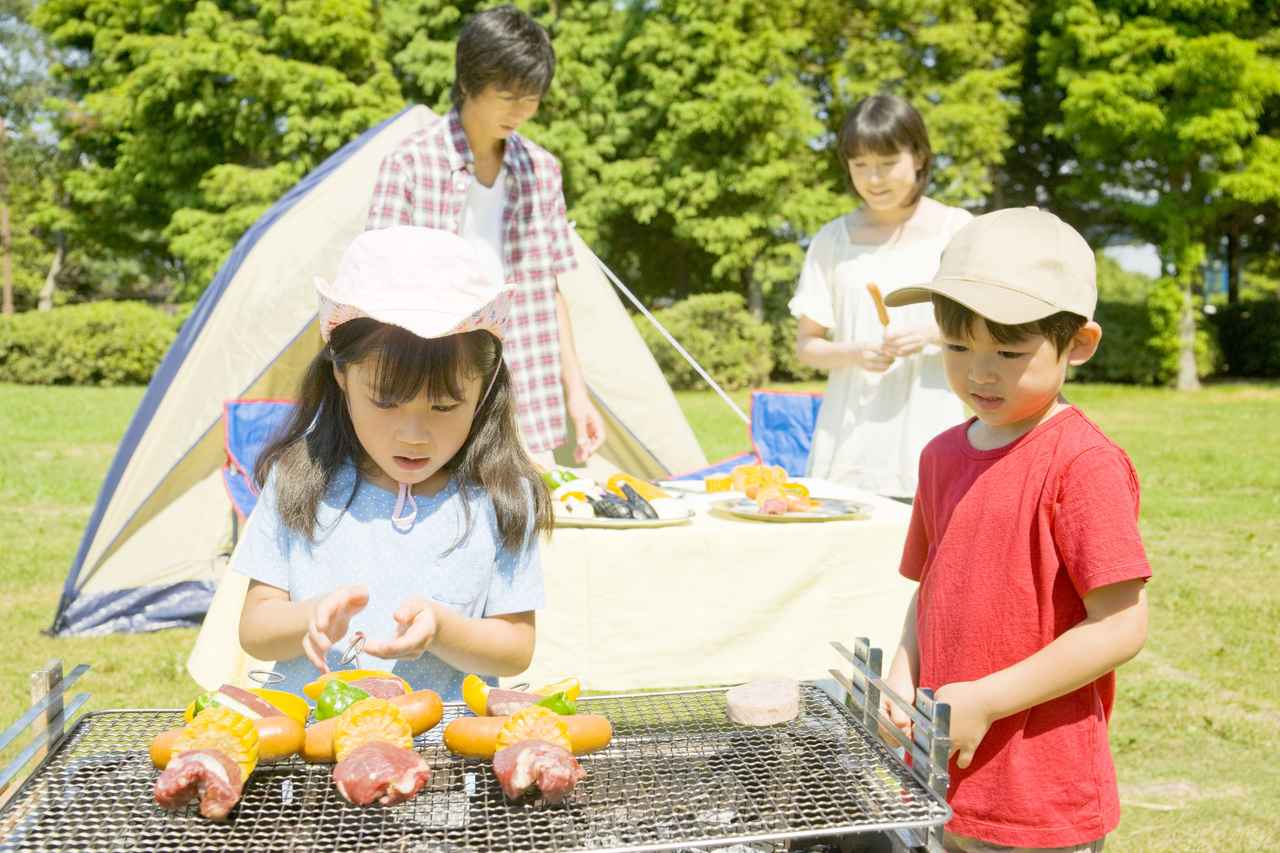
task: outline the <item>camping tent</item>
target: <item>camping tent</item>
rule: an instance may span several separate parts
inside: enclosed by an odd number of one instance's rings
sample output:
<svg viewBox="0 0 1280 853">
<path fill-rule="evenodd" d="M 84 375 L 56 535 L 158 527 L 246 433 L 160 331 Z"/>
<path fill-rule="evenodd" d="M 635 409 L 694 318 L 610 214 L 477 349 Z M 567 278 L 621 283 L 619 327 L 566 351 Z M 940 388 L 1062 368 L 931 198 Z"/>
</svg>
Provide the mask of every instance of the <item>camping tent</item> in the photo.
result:
<svg viewBox="0 0 1280 853">
<path fill-rule="evenodd" d="M 344 247 L 362 230 L 379 163 L 406 136 L 426 126 L 434 116 L 428 109 L 415 105 L 342 148 L 293 187 L 242 237 L 188 319 L 150 384 L 111 465 L 65 583 L 52 628 L 58 635 L 134 632 L 198 624 L 205 614 L 234 542 L 236 521 L 219 472 L 226 457 L 221 419 L 224 401 L 236 398 L 288 398 L 321 342 L 315 323 L 314 276 L 332 277 Z M 644 476 L 664 476 L 707 463 L 665 380 L 589 249 L 574 235 L 578 269 L 560 280 L 590 392 L 605 418 L 610 438 L 599 454 L 619 468 Z"/>
</svg>

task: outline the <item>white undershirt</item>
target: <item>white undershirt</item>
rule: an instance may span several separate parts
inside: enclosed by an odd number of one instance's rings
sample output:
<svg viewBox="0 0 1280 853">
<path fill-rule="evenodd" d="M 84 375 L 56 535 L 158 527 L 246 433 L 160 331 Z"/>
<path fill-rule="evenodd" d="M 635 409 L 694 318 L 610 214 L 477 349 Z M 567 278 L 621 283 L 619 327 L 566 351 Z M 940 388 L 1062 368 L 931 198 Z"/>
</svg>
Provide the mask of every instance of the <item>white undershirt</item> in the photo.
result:
<svg viewBox="0 0 1280 853">
<path fill-rule="evenodd" d="M 491 187 L 484 186 L 479 180 L 473 179 L 468 190 L 462 218 L 461 236 L 468 241 L 488 251 L 493 257 L 498 269 L 502 269 L 503 249 L 503 215 L 506 197 L 506 174 L 505 167 L 500 170 Z"/>
</svg>

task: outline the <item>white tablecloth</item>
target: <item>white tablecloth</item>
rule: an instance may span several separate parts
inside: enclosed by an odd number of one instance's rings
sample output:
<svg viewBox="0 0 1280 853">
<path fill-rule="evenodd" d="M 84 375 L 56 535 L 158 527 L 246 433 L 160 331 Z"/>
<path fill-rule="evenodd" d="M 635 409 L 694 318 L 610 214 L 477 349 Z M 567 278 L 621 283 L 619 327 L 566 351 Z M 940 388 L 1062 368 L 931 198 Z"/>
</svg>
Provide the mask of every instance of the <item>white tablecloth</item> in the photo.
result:
<svg viewBox="0 0 1280 853">
<path fill-rule="evenodd" d="M 809 523 L 766 523 L 725 517 L 709 512 L 709 502 L 724 495 L 683 497 L 698 512 L 688 526 L 633 530 L 558 528 L 542 551 L 548 603 L 538 614 L 537 646 L 531 669 L 517 680 L 538 684 L 577 674 L 589 689 L 604 690 L 731 683 L 771 674 L 803 678 L 825 678 L 829 667 L 846 669 L 828 642 L 866 636 L 885 650 L 886 668 L 900 635 L 903 617 L 916 585 L 896 573 L 911 510 L 903 504 L 825 482 L 804 480 L 815 496 L 857 499 L 873 507 L 870 519 Z"/>
<path fill-rule="evenodd" d="M 915 585 L 896 573 L 910 513 L 906 505 L 825 482 L 804 480 L 815 496 L 856 499 L 872 506 L 870 519 L 811 523 L 765 523 L 722 517 L 709 511 L 711 501 L 724 495 L 682 497 L 697 512 L 690 524 L 675 527 L 621 530 L 558 528 L 542 549 L 548 604 L 537 615 L 537 645 L 531 669 L 511 682 L 545 683 L 576 674 L 588 689 L 605 690 L 723 684 L 772 674 L 803 678 L 826 678 L 828 667 L 845 668 L 828 643 L 865 635 L 885 650 L 886 668 L 899 637 L 903 618 Z M 235 572 L 226 572 L 188 662 L 189 673 L 208 690 L 224 683 L 245 683 L 248 669 L 261 665 L 238 649 L 237 626 L 247 582 Z"/>
</svg>

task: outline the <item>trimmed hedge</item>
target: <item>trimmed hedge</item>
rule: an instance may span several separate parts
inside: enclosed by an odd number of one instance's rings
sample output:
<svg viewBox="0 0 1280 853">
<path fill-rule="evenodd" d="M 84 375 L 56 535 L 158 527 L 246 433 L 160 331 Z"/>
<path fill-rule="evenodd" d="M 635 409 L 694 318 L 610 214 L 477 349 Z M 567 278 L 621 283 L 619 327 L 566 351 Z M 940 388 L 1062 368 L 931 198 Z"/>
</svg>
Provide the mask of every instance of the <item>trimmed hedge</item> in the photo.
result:
<svg viewBox="0 0 1280 853">
<path fill-rule="evenodd" d="M 734 293 L 709 293 L 691 296 L 667 308 L 654 312 L 655 316 L 724 389 L 734 390 L 756 386 L 767 380 L 773 367 L 771 329 L 751 316 L 741 295 Z M 705 388 L 703 381 L 688 363 L 643 316 L 634 316 L 634 320 L 641 336 L 653 354 L 669 384 L 677 390 Z"/>
<path fill-rule="evenodd" d="M 1211 323 L 1216 328 L 1224 362 L 1223 370 L 1228 375 L 1238 377 L 1280 377 L 1280 299 L 1248 301 L 1221 307 L 1211 317 Z"/>
<path fill-rule="evenodd" d="M 54 308 L 46 312 L 31 311 L 0 319 L 0 380 L 22 384 L 133 385 L 147 384 L 176 335 L 181 319 L 141 302 L 109 302 L 105 301 Z"/>
</svg>

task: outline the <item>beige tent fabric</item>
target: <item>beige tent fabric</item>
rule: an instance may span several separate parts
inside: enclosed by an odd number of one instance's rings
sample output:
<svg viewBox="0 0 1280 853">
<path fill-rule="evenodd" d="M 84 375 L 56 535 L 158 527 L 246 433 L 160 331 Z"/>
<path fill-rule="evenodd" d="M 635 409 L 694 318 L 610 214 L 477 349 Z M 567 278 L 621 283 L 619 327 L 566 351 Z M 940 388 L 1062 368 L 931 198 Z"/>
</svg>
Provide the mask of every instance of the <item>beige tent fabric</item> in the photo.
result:
<svg viewBox="0 0 1280 853">
<path fill-rule="evenodd" d="M 828 678 L 827 668 L 840 664 L 827 643 L 865 636 L 892 657 L 915 585 L 897 573 L 910 513 L 908 506 L 821 481 L 807 481 L 818 495 L 858 499 L 873 507 L 870 519 L 812 524 L 783 524 L 743 521 L 710 512 L 711 497 L 685 498 L 697 512 L 692 524 L 670 528 L 619 530 L 557 528 L 542 550 L 548 604 L 537 613 L 537 646 L 529 671 L 507 682 L 549 683 L 574 674 L 592 691 L 737 683 L 772 674 L 801 678 Z M 241 652 L 235 638 L 247 580 L 229 571 L 187 666 L 192 675 L 207 690 L 226 682 L 249 685 L 247 670 L 263 665 Z"/>
<path fill-rule="evenodd" d="M 434 116 L 426 107 L 414 107 L 372 138 L 276 220 L 245 258 L 172 381 L 111 496 L 78 577 L 80 591 L 97 593 L 219 576 L 224 568 L 231 509 L 216 474 L 226 458 L 221 420 L 223 401 L 239 397 L 291 398 L 302 371 L 321 344 L 314 325 L 314 277 L 331 277 L 344 247 L 365 227 L 366 207 L 381 160 L 406 136 L 428 125 Z M 579 250 L 582 266 L 563 282 L 587 379 L 610 420 L 610 438 L 600 455 L 629 470 L 653 475 L 705 465 L 705 460 L 670 390 L 607 281 L 585 251 Z"/>
</svg>

